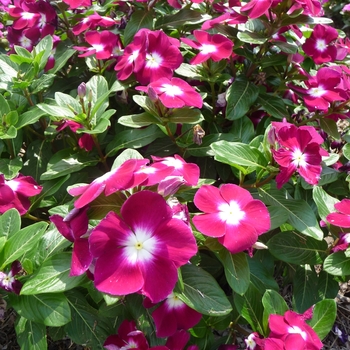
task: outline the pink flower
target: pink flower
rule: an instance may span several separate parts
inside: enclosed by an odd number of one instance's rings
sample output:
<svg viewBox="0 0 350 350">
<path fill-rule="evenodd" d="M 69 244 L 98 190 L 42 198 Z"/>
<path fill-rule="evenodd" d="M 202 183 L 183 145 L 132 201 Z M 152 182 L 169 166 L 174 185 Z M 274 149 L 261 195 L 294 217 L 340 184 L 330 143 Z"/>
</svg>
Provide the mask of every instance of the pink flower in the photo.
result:
<svg viewBox="0 0 350 350">
<path fill-rule="evenodd" d="M 1 288 L 9 292 L 12 292 L 19 295 L 22 287 L 22 283 L 15 278 L 15 274 L 16 275 L 22 270 L 22 266 L 20 262 L 18 260 L 14 260 L 16 261 L 12 262 L 10 271 L 8 273 L 2 272 L 0 270 L 0 288 Z"/>
<path fill-rule="evenodd" d="M 70 195 L 76 196 L 80 195 L 80 197 L 76 200 L 74 204 L 76 208 L 82 208 L 94 200 L 103 192 L 108 196 L 120 190 L 125 190 L 136 186 L 143 182 L 147 178 L 147 174 L 135 174 L 140 168 L 148 163 L 148 159 L 130 159 L 126 161 L 119 167 L 111 171 L 96 179 L 90 185 L 84 185 L 72 188 L 68 191 Z"/>
<path fill-rule="evenodd" d="M 335 226 L 337 226 L 345 228 L 350 228 L 350 199 L 343 199 L 343 200 L 339 202 L 334 205 L 335 209 L 339 212 L 331 213 L 327 215 L 326 220 L 331 224 Z"/>
<path fill-rule="evenodd" d="M 180 39 L 186 44 L 200 51 L 199 54 L 190 60 L 190 64 L 196 65 L 202 63 L 210 58 L 214 61 L 219 61 L 230 57 L 232 53 L 233 44 L 231 40 L 220 34 L 211 35 L 204 31 L 200 30 L 195 30 L 193 33 L 197 41 L 194 41 L 187 38 Z"/>
<path fill-rule="evenodd" d="M 94 14 L 87 16 L 84 17 L 78 24 L 73 27 L 72 31 L 74 35 L 78 35 L 84 31 L 88 29 L 94 29 L 98 27 L 109 27 L 114 25 L 117 23 L 113 19 L 109 17 L 101 16 L 96 12 Z"/>
<path fill-rule="evenodd" d="M 94 276 L 94 284 L 99 291 L 115 295 L 125 295 L 140 292 L 146 296 L 154 303 L 160 302 L 172 292 L 178 279 L 177 269 L 186 263 L 197 251 L 197 245 L 191 230 L 182 220 L 173 218 L 172 211 L 161 195 L 148 191 L 142 191 L 134 194 L 127 199 L 121 208 L 121 217 L 111 211 L 93 230 L 89 239 L 91 252 L 96 261 Z"/>
<path fill-rule="evenodd" d="M 192 309 L 183 302 L 172 292 L 165 300 L 156 310 L 152 312 L 152 317 L 155 323 L 156 327 L 156 333 L 157 337 L 167 337 L 175 334 L 177 330 L 184 329 L 182 330 L 187 330 L 195 326 L 200 320 L 202 316 L 200 313 Z M 150 308 L 154 305 L 149 305 Z"/>
<path fill-rule="evenodd" d="M 305 321 L 303 315 L 298 314 L 293 311 L 287 311 L 284 316 L 278 315 L 269 315 L 269 327 L 271 331 L 269 337 L 270 338 L 279 339 L 283 341 L 285 350 L 318 350 L 322 349 L 323 345 L 315 332 Z"/>
<path fill-rule="evenodd" d="M 134 348 L 140 350 L 148 350 L 149 346 L 144 334 L 141 331 L 137 330 L 135 322 L 133 321 L 124 320 L 119 327 L 118 331 L 118 335 L 112 335 L 107 338 L 103 345 L 105 349 L 110 350 L 115 350 L 130 349 Z"/>
<path fill-rule="evenodd" d="M 74 243 L 72 257 L 70 276 L 78 276 L 87 271 L 92 261 L 92 257 L 89 250 L 88 235 L 88 218 L 87 213 L 88 207 L 80 209 L 75 208 L 64 218 L 57 214 L 50 216 L 50 220 L 56 226 L 58 231 L 68 240 Z"/>
<path fill-rule="evenodd" d="M 79 7 L 90 7 L 92 5 L 92 1 L 90 0 L 62 0 L 69 5 L 69 9 L 75 9 Z"/>
<path fill-rule="evenodd" d="M 42 190 L 42 186 L 39 186 L 32 177 L 19 174 L 14 178 L 10 180 L 6 180 L 3 174 L 0 174 L 0 212 L 1 214 L 12 208 L 17 209 L 21 215 L 26 214 L 31 204 L 29 197 L 35 196 L 39 194 Z"/>
<path fill-rule="evenodd" d="M 341 73 L 331 68 L 323 67 L 318 70 L 315 76 L 309 76 L 309 80 L 305 81 L 306 89 L 301 88 L 296 86 L 291 86 L 294 90 L 302 94 L 305 104 L 310 111 L 314 111 L 318 110 L 327 112 L 329 108 L 331 103 L 335 101 L 343 101 L 344 99 L 340 94 L 341 91 L 337 88 L 341 81 Z"/>
<path fill-rule="evenodd" d="M 338 37 L 338 33 L 337 30 L 330 26 L 323 25 L 317 24 L 314 29 L 310 37 L 305 42 L 302 47 L 304 51 L 307 55 L 311 57 L 316 64 L 321 64 L 327 62 L 334 62 L 337 56 L 337 49 L 333 44 Z"/>
<path fill-rule="evenodd" d="M 257 241 L 258 236 L 266 232 L 270 229 L 270 218 L 269 213 L 264 203 L 259 200 L 254 200 L 250 193 L 246 190 L 234 184 L 224 184 L 219 188 L 209 185 L 202 186 L 197 192 L 194 197 L 194 203 L 198 209 L 206 213 L 194 217 L 193 222 L 196 228 L 205 235 L 212 237 L 218 237 L 218 241 L 228 249 L 232 253 L 237 253 L 245 250 L 251 247 Z"/>
<path fill-rule="evenodd" d="M 95 54 L 97 59 L 107 59 L 111 57 L 113 53 L 114 48 L 116 47 L 119 40 L 119 37 L 115 34 L 109 31 L 105 30 L 100 32 L 96 31 L 90 31 L 85 33 L 85 39 L 92 47 L 88 48 L 86 47 L 74 46 L 74 49 L 81 51 L 85 51 L 85 53 L 79 55 L 79 57 L 86 57 Z"/>
<path fill-rule="evenodd" d="M 298 128 L 292 124 L 289 126 L 282 127 L 277 134 L 277 141 L 280 147 L 278 150 L 272 150 L 275 161 L 280 165 L 280 173 L 276 176 L 277 188 L 281 188 L 289 179 L 296 170 L 309 184 L 314 185 L 318 183 L 322 169 L 321 164 L 322 158 L 320 152 L 320 147 L 318 143 L 314 141 L 312 136 L 308 130 Z"/>
<path fill-rule="evenodd" d="M 272 8 L 278 5 L 281 1 L 282 0 L 252 0 L 245 5 L 241 7 L 241 12 L 246 15 L 253 19 L 261 16 L 271 8 Z"/>
<path fill-rule="evenodd" d="M 201 108 L 203 103 L 201 95 L 191 86 L 186 82 L 179 78 L 173 78 L 169 79 L 164 77 L 152 82 L 146 87 L 138 87 L 135 89 L 147 92 L 151 87 L 155 91 L 163 105 L 168 108 L 181 108 L 185 106 Z"/>
</svg>

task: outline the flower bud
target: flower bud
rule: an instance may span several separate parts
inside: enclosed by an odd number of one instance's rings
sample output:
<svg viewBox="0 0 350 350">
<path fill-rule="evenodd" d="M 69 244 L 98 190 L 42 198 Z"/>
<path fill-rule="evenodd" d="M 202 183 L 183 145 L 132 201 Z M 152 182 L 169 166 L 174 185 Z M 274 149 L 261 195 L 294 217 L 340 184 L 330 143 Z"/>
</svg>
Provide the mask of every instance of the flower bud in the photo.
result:
<svg viewBox="0 0 350 350">
<path fill-rule="evenodd" d="M 86 84 L 83 82 L 78 86 L 77 91 L 79 98 L 84 98 L 86 94 Z"/>
</svg>

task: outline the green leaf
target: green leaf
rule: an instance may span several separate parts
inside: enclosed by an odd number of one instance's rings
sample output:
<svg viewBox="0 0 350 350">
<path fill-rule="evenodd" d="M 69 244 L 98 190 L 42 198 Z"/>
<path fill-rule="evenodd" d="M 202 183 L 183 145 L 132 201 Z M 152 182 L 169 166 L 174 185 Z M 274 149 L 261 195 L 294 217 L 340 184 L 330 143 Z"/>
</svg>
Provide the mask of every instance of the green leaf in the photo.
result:
<svg viewBox="0 0 350 350">
<path fill-rule="evenodd" d="M 45 294 L 25 296 L 26 295 L 20 296 L 13 294 L 9 295 L 11 305 L 19 315 L 33 322 L 43 324 L 47 326 L 58 327 L 67 324 L 71 319 L 71 313 L 67 299 L 63 293 L 57 293 L 55 294 Z"/>
<path fill-rule="evenodd" d="M 242 117 L 247 113 L 258 97 L 259 93 L 259 88 L 247 80 L 238 80 L 234 81 L 227 91 L 227 97 L 226 118 L 229 120 L 234 120 L 238 119 Z"/>
<path fill-rule="evenodd" d="M 238 312 L 238 314 L 242 316 L 251 326 L 253 331 L 265 335 L 263 324 L 263 313 L 262 296 L 254 286 L 251 283 L 247 291 L 243 296 L 239 295 L 235 295 L 234 299 L 234 303 Z"/>
<path fill-rule="evenodd" d="M 15 208 L 7 210 L 4 214 L 3 213 L 0 217 L 0 237 L 4 237 L 9 238 L 14 234 L 20 230 L 21 224 L 21 218 L 19 213 Z"/>
<path fill-rule="evenodd" d="M 30 86 L 31 92 L 33 94 L 37 94 L 37 93 L 45 90 L 52 85 L 56 76 L 53 74 L 44 74 L 38 79 L 33 80 L 33 81 Z"/>
<path fill-rule="evenodd" d="M 139 130 L 140 129 L 126 130 L 118 133 L 115 137 L 113 141 L 107 145 L 106 151 L 108 156 L 112 156 L 117 153 L 120 149 L 128 148 L 132 148 L 136 149 L 147 145 L 151 143 L 158 138 L 165 136 L 163 132 L 155 125 L 150 125 L 149 127 Z"/>
<path fill-rule="evenodd" d="M 0 159 L 0 173 L 1 173 L 6 177 L 4 178 L 8 180 L 13 178 L 18 174 L 22 167 L 22 159 L 19 157 L 12 159 Z"/>
<path fill-rule="evenodd" d="M 71 263 L 72 253 L 60 253 L 51 257 L 44 262 L 34 275 L 29 278 L 23 286 L 21 290 L 21 295 L 29 295 L 45 293 L 51 293 L 64 292 L 82 284 L 86 279 L 85 275 L 78 276 L 74 277 L 70 276 Z"/>
<path fill-rule="evenodd" d="M 270 230 L 276 229 L 285 223 L 286 223 L 289 217 L 289 216 L 288 212 L 284 209 L 280 207 L 274 206 L 270 206 L 266 209 L 268 209 L 270 216 L 271 222 L 271 226 Z"/>
<path fill-rule="evenodd" d="M 55 100 L 58 106 L 63 107 L 71 106 L 74 111 L 78 114 L 82 113 L 82 107 L 80 103 L 74 98 L 71 96 L 70 95 L 59 92 L 56 92 L 55 95 Z"/>
<path fill-rule="evenodd" d="M 182 124 L 195 124 L 199 123 L 204 119 L 199 109 L 193 108 L 184 107 L 184 108 L 177 109 L 173 109 L 172 113 L 168 119 L 169 122 L 177 124 L 179 123 Z"/>
<path fill-rule="evenodd" d="M 237 37 L 240 41 L 251 44 L 263 44 L 266 42 L 267 38 L 264 36 L 257 33 L 253 33 L 246 31 L 244 32 L 238 32 Z"/>
<path fill-rule="evenodd" d="M 51 117 L 51 116 L 55 117 L 68 118 L 73 118 L 76 116 L 75 115 L 69 108 L 45 104 L 46 103 L 39 103 L 41 104 L 37 104 L 37 107 L 43 111 L 48 115 Z"/>
<path fill-rule="evenodd" d="M 4 132 L 0 131 L 0 139 L 12 139 L 16 137 L 17 135 L 17 131 L 15 127 L 11 125 L 7 130 L 4 130 Z"/>
<path fill-rule="evenodd" d="M 231 141 L 234 141 L 241 142 L 247 144 L 254 138 L 255 134 L 254 125 L 253 123 L 248 117 L 244 116 L 244 117 L 234 121 L 233 124 L 232 129 L 231 129 L 229 134 L 233 134 L 234 140 Z"/>
<path fill-rule="evenodd" d="M 147 112 L 142 112 L 144 113 L 123 116 L 118 119 L 118 123 L 123 125 L 126 126 L 134 128 L 139 128 L 153 124 L 161 124 L 161 120 Z"/>
<path fill-rule="evenodd" d="M 0 66 L 0 72 L 1 72 L 8 77 L 13 78 L 17 77 L 19 69 L 18 65 L 13 62 L 10 60 L 9 56 L 5 55 L 1 55 L 0 58 L 1 63 Z"/>
<path fill-rule="evenodd" d="M 246 174 L 250 173 L 254 171 L 258 168 L 262 168 L 264 169 L 267 164 L 267 161 L 261 152 L 257 148 L 238 142 L 219 141 L 213 143 L 211 147 L 214 153 L 214 158 L 218 161 L 224 163 L 239 169 L 241 171 Z"/>
<path fill-rule="evenodd" d="M 339 276 L 345 276 L 350 275 L 350 257 L 347 257 L 343 251 L 339 251 L 341 252 L 337 252 L 330 255 L 325 259 L 323 267 L 325 271 L 332 275 Z"/>
<path fill-rule="evenodd" d="M 318 213 L 323 221 L 327 222 L 326 220 L 326 216 L 331 213 L 335 211 L 334 205 L 339 202 L 339 200 L 335 198 L 332 197 L 325 192 L 322 187 L 317 186 L 313 186 L 313 200 L 314 200 L 318 210 Z"/>
<path fill-rule="evenodd" d="M 319 120 L 321 129 L 323 130 L 328 134 L 337 140 L 338 140 L 341 138 L 339 133 L 337 123 L 333 119 L 327 118 L 320 118 Z"/>
<path fill-rule="evenodd" d="M 1 117 L 10 113 L 11 109 L 7 101 L 1 93 L 0 96 L 0 115 Z"/>
<path fill-rule="evenodd" d="M 211 275 L 199 267 L 189 264 L 188 264 L 181 267 L 181 271 L 183 280 L 184 290 L 176 295 L 189 306 L 199 312 L 205 315 L 216 316 L 221 316 L 229 314 L 232 310 L 232 307 L 225 294 L 216 281 Z"/>
<path fill-rule="evenodd" d="M 321 340 L 325 338 L 331 330 L 334 324 L 337 314 L 337 306 L 335 300 L 326 299 L 317 303 L 313 309 L 313 315 L 312 319 L 308 323 L 314 330 L 317 334 Z"/>
<path fill-rule="evenodd" d="M 111 324 L 110 320 L 103 318 L 99 315 L 97 310 L 90 306 L 86 300 L 84 295 L 80 294 L 77 290 L 67 292 L 68 301 L 71 309 L 72 321 L 64 327 L 69 337 L 74 343 L 82 344 L 95 350 L 102 350 L 104 341 L 109 335 L 114 333 L 115 331 L 113 324 Z"/>
<path fill-rule="evenodd" d="M 282 98 L 271 93 L 264 93 L 260 92 L 259 96 L 257 99 L 257 101 L 269 115 L 278 119 L 282 119 L 289 115 L 284 102 Z"/>
<path fill-rule="evenodd" d="M 285 199 L 286 197 L 283 191 L 275 190 L 270 184 L 258 188 L 259 193 L 263 200 L 265 204 L 277 206 L 282 208 L 288 212 L 289 217 L 288 222 L 297 230 L 308 236 L 312 237 L 318 240 L 323 240 L 323 232 L 320 228 L 316 217 L 313 211 L 309 205 L 303 200 Z"/>
<path fill-rule="evenodd" d="M 348 142 L 347 145 L 346 143 L 342 149 L 343 153 L 343 154 L 349 161 L 350 159 L 350 145 Z"/>
<path fill-rule="evenodd" d="M 233 290 L 235 292 L 242 295 L 246 292 L 249 286 L 250 280 L 250 272 L 247 257 L 245 253 L 232 254 L 224 248 L 219 251 L 219 257 L 224 267 L 225 276 L 228 283 Z"/>
<path fill-rule="evenodd" d="M 27 125 L 33 124 L 39 120 L 42 116 L 46 115 L 46 112 L 37 107 L 35 107 L 22 114 L 20 116 L 16 125 L 17 130 Z"/>
<path fill-rule="evenodd" d="M 16 339 L 21 350 L 46 350 L 47 348 L 46 325 L 40 324 L 30 321 L 23 317 L 20 317 L 18 321 L 15 326 L 16 333 L 17 337 Z"/>
<path fill-rule="evenodd" d="M 38 222 L 24 228 L 12 235 L 6 243 L 3 250 L 0 255 L 0 260 L 2 263 L 0 270 L 1 270 L 6 266 L 22 256 L 24 254 L 34 248 L 44 233 L 48 225 L 46 222 Z"/>
<path fill-rule="evenodd" d="M 155 25 L 155 29 L 163 29 L 166 27 L 173 28 L 177 28 L 182 26 L 186 24 L 191 24 L 198 23 L 203 20 L 202 19 L 202 14 L 198 11 L 193 10 L 185 8 L 184 8 L 172 15 L 168 15 L 161 17 L 158 18 Z"/>
<path fill-rule="evenodd" d="M 84 168 L 88 166 L 92 166 L 97 164 L 99 160 L 94 160 L 90 155 L 83 153 L 71 153 L 71 150 L 63 149 L 55 154 L 50 160 L 47 167 L 47 171 L 41 175 L 40 180 L 48 180 L 55 179 L 59 177 L 79 171 Z"/>
<path fill-rule="evenodd" d="M 264 308 L 263 317 L 264 330 L 267 331 L 268 327 L 268 317 L 271 315 L 284 315 L 285 312 L 289 310 L 289 308 L 286 302 L 280 294 L 274 290 L 266 290 L 266 291 L 263 295 L 262 299 L 262 303 Z"/>
<path fill-rule="evenodd" d="M 54 55 L 55 59 L 55 66 L 46 73 L 54 74 L 64 67 L 67 62 L 76 51 L 76 50 L 69 48 L 65 42 L 61 42 L 57 47 Z"/>
<path fill-rule="evenodd" d="M 126 161 L 130 159 L 143 159 L 143 157 L 138 151 L 131 149 L 126 149 L 115 159 L 111 168 L 111 170 L 113 170 L 119 167 Z"/>
<path fill-rule="evenodd" d="M 312 265 L 321 264 L 327 253 L 327 244 L 325 240 L 318 241 L 310 237 L 305 236 L 293 231 L 285 231 L 277 234 L 270 239 L 267 244 L 272 255 L 274 255 L 279 260 L 299 265 L 302 264 L 310 264 Z"/>
<path fill-rule="evenodd" d="M 339 288 L 338 284 L 331 275 L 324 271 L 321 271 L 318 275 L 311 269 L 309 265 L 305 265 L 305 267 L 297 267 L 295 275 L 293 281 L 293 299 L 297 312 L 302 313 L 304 312 L 318 301 L 328 298 L 335 298 L 338 292 Z"/>
<path fill-rule="evenodd" d="M 142 28 L 147 28 L 152 30 L 153 28 L 153 22 L 154 14 L 153 10 L 149 11 L 136 10 L 132 15 L 126 26 L 124 33 L 124 44 L 125 46 L 129 44 L 132 40 L 133 39 L 135 34 Z"/>
</svg>

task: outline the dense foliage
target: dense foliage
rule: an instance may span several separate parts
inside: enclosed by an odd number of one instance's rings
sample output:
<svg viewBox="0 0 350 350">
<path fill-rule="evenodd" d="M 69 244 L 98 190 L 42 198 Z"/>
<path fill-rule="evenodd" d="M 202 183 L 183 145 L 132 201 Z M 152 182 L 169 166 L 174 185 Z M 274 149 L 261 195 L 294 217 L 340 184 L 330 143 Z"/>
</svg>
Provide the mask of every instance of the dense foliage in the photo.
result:
<svg viewBox="0 0 350 350">
<path fill-rule="evenodd" d="M 252 0 L 247 2 L 206 0 L 97 1 L 85 0 L 0 0 L 1 57 L 0 61 L 0 295 L 17 314 L 16 331 L 20 349 L 47 350 L 47 336 L 54 340 L 66 338 L 93 349 L 237 349 L 236 332 L 247 332 L 246 349 L 322 349 L 322 340 L 332 329 L 335 320 L 338 283 L 350 279 L 350 211 L 349 186 L 350 134 L 348 127 L 350 92 L 350 41 L 345 37 L 350 16 L 350 5 L 316 0 Z M 292 285 L 292 301 L 284 299 L 279 292 L 287 285 Z"/>
</svg>

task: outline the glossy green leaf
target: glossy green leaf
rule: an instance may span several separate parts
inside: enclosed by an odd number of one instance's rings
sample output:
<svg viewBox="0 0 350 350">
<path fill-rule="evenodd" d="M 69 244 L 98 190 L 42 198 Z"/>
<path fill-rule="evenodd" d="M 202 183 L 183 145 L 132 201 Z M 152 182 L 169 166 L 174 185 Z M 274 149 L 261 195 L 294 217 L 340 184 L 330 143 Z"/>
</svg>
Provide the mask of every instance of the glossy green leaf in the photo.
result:
<svg viewBox="0 0 350 350">
<path fill-rule="evenodd" d="M 347 257 L 343 251 L 339 251 L 330 255 L 325 259 L 323 267 L 325 271 L 332 275 L 339 276 L 345 276 L 350 275 L 350 257 Z"/>
<path fill-rule="evenodd" d="M 177 124 L 177 123 L 184 124 L 195 124 L 199 123 L 204 119 L 199 109 L 193 108 L 184 107 L 184 108 L 177 109 L 173 109 L 172 113 L 169 117 L 168 120 L 169 122 Z"/>
<path fill-rule="evenodd" d="M 30 279 L 27 280 L 21 290 L 21 295 L 29 295 L 45 293 L 51 293 L 64 292 L 82 284 L 86 279 L 85 275 L 77 276 L 74 277 L 70 276 L 71 263 L 72 255 L 69 253 L 59 253 L 47 259 Z"/>
<path fill-rule="evenodd" d="M 334 299 L 326 299 L 317 303 L 313 309 L 313 315 L 312 319 L 308 323 L 314 330 L 317 334 L 321 340 L 324 339 L 331 330 L 334 324 L 337 314 L 337 305 Z"/>
<path fill-rule="evenodd" d="M 247 257 L 245 253 L 232 254 L 225 249 L 221 249 L 219 253 L 219 257 L 224 267 L 225 274 L 227 282 L 233 290 L 235 292 L 242 295 L 246 292 L 249 286 L 250 280 L 250 272 Z"/>
<path fill-rule="evenodd" d="M 263 313 L 262 296 L 256 288 L 251 284 L 250 285 L 247 291 L 243 296 L 239 295 L 235 295 L 234 299 L 234 303 L 238 312 L 250 325 L 253 331 L 257 332 L 263 335 L 265 335 L 263 324 Z"/>
<path fill-rule="evenodd" d="M 76 116 L 75 115 L 72 110 L 71 110 L 67 107 L 56 106 L 43 103 L 39 103 L 41 104 L 37 104 L 37 107 L 43 111 L 49 116 L 65 118 L 73 118 Z"/>
<path fill-rule="evenodd" d="M 273 117 L 278 119 L 282 119 L 286 117 L 288 114 L 285 103 L 281 97 L 272 94 L 266 93 L 264 93 L 260 92 L 259 97 L 258 96 L 257 101 L 269 115 Z"/>
<path fill-rule="evenodd" d="M 126 126 L 134 128 L 139 128 L 153 124 L 161 124 L 161 120 L 147 112 L 142 112 L 144 113 L 129 115 L 123 116 L 118 119 L 118 123 L 123 125 Z"/>
<path fill-rule="evenodd" d="M 271 222 L 271 226 L 270 230 L 272 230 L 279 227 L 283 224 L 286 223 L 289 217 L 289 216 L 288 212 L 284 209 L 280 207 L 274 206 L 270 206 L 266 209 L 268 209 L 270 216 Z"/>
<path fill-rule="evenodd" d="M 47 350 L 47 345 L 46 326 L 43 324 L 36 323 L 29 320 L 21 316 L 15 326 L 16 333 L 17 337 L 16 339 L 18 343 L 22 350 Z"/>
<path fill-rule="evenodd" d="M 328 118 L 320 118 L 319 120 L 322 130 L 334 138 L 334 139 L 339 140 L 341 138 L 338 130 L 338 126 L 336 122 L 332 119 Z"/>
<path fill-rule="evenodd" d="M 133 39 L 135 34 L 142 28 L 154 29 L 153 28 L 153 22 L 154 14 L 153 10 L 149 11 L 146 11 L 138 10 L 133 13 L 126 26 L 124 33 L 124 44 L 125 46 L 129 44 L 132 40 Z"/>
<path fill-rule="evenodd" d="M 155 29 L 164 29 L 164 27 L 175 28 L 177 28 L 186 24 L 192 24 L 197 23 L 202 20 L 202 14 L 198 11 L 192 10 L 187 8 L 183 8 L 172 15 L 168 15 L 164 16 L 158 18 L 155 25 Z"/>
<path fill-rule="evenodd" d="M 312 264 L 310 265 L 322 264 L 323 260 L 326 256 L 327 252 L 327 244 L 325 240 L 319 241 L 309 237 L 305 236 L 294 231 L 284 231 L 275 235 L 268 241 L 267 245 L 271 254 L 275 256 L 279 260 L 299 265 L 302 264 Z"/>
<path fill-rule="evenodd" d="M 199 267 L 189 264 L 188 264 L 181 267 L 181 271 L 183 280 L 184 290 L 177 294 L 180 299 L 192 308 L 205 315 L 218 316 L 226 315 L 232 311 L 231 305 L 225 294 L 216 281 L 211 275 Z"/>
<path fill-rule="evenodd" d="M 33 124 L 39 120 L 42 116 L 46 115 L 46 112 L 43 110 L 37 107 L 35 107 L 22 114 L 20 116 L 16 125 L 15 125 L 17 129 L 20 129 L 27 125 Z"/>
<path fill-rule="evenodd" d="M 258 97 L 259 93 L 259 90 L 257 86 L 247 80 L 240 80 L 236 79 L 228 89 L 226 99 L 227 99 L 226 116 L 227 120 L 233 120 L 238 119 L 242 117 L 247 113 Z"/>
<path fill-rule="evenodd" d="M 318 213 L 323 221 L 327 222 L 326 220 L 326 216 L 331 213 L 336 211 L 334 207 L 335 204 L 339 202 L 339 200 L 330 196 L 327 192 L 325 192 L 323 188 L 318 186 L 314 186 L 313 189 L 313 200 L 314 200 L 318 210 Z"/>
<path fill-rule="evenodd" d="M 7 265 L 19 258 L 28 251 L 34 248 L 44 233 L 48 225 L 46 222 L 38 222 L 24 228 L 12 235 L 6 243 L 0 255 L 0 260 L 2 263 L 0 269 L 1 270 Z"/>
<path fill-rule="evenodd" d="M 21 224 L 21 218 L 19 213 L 16 209 L 12 208 L 14 209 L 10 209 L 3 213 L 0 217 L 0 237 L 4 237 L 9 238 L 18 231 L 20 230 Z"/>
<path fill-rule="evenodd" d="M 52 294 L 24 295 L 19 296 L 14 294 L 9 295 L 11 305 L 19 315 L 33 322 L 43 324 L 47 326 L 58 327 L 67 324 L 71 319 L 71 313 L 67 299 L 63 293 Z"/>
</svg>

